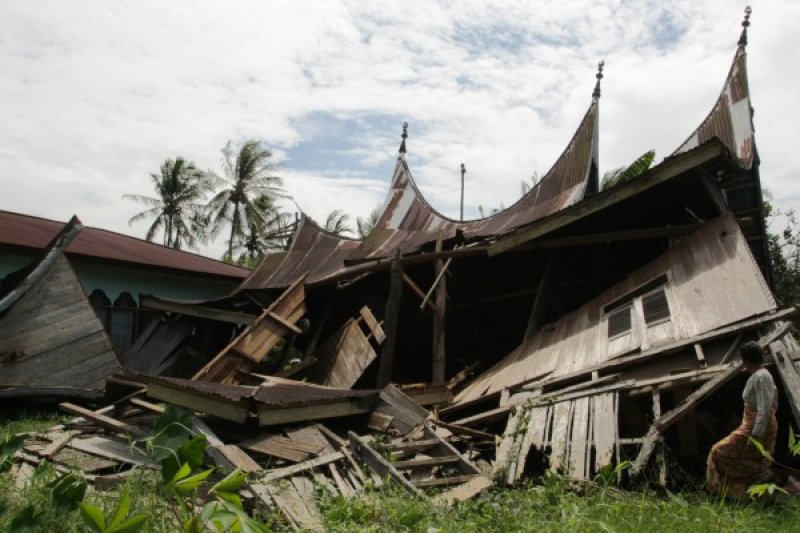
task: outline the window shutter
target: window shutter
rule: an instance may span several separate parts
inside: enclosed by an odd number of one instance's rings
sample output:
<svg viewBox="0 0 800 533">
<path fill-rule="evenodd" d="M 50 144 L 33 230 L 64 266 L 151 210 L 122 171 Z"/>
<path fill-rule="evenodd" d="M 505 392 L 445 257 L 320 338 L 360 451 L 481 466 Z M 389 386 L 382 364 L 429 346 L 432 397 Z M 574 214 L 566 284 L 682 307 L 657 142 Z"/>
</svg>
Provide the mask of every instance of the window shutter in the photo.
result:
<svg viewBox="0 0 800 533">
<path fill-rule="evenodd" d="M 664 290 L 659 290 L 642 298 L 642 304 L 644 315 L 645 323 L 649 325 L 670 318 L 670 311 Z"/>
<path fill-rule="evenodd" d="M 631 306 L 626 306 L 609 312 L 608 317 L 608 337 L 611 338 L 624 333 L 631 329 Z"/>
</svg>

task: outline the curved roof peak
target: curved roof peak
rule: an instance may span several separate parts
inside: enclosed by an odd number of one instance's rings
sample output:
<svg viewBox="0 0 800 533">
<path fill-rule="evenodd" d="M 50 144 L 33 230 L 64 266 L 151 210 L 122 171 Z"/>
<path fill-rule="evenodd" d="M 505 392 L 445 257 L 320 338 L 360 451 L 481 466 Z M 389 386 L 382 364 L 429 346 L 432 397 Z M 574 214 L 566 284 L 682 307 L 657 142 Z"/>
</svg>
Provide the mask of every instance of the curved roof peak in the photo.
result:
<svg viewBox="0 0 800 533">
<path fill-rule="evenodd" d="M 739 47 L 746 47 L 747 43 L 747 29 L 750 24 L 749 19 L 752 11 L 751 6 L 747 5 L 744 10 L 745 15 L 741 23 L 742 29 L 738 43 L 737 43 Z"/>
<path fill-rule="evenodd" d="M 753 112 L 750 101 L 746 59 L 747 30 L 750 24 L 749 17 L 752 10 L 748 6 L 745 10 L 745 17 L 741 24 L 743 28 L 733 60 L 721 92 L 712 109 L 697 129 L 691 133 L 672 155 L 683 153 L 714 138 L 718 138 L 738 160 L 740 165 L 746 169 L 752 168 L 755 160 L 755 144 L 752 117 Z"/>
<path fill-rule="evenodd" d="M 598 64 L 598 68 L 596 76 L 596 82 L 595 87 L 593 91 L 592 96 L 595 101 L 599 99 L 601 95 L 601 81 L 604 77 L 603 72 L 605 62 L 602 59 Z"/>
<path fill-rule="evenodd" d="M 406 140 L 408 136 L 408 122 L 404 122 L 402 128 L 401 140 L 401 144 L 399 150 L 399 157 L 405 160 L 406 150 Z"/>
</svg>

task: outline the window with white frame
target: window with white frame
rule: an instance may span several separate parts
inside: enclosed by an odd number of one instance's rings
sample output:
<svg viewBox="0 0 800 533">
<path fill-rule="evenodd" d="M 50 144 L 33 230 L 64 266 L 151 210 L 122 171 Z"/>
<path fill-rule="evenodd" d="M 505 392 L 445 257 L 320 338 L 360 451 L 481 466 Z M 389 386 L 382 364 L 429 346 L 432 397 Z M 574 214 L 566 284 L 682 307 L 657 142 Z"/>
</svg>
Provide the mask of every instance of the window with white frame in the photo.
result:
<svg viewBox="0 0 800 533">
<path fill-rule="evenodd" d="M 671 321 L 671 314 L 666 292 L 667 276 L 662 275 L 635 290 L 605 306 L 604 313 L 607 330 L 607 337 L 609 341 L 616 341 L 614 351 L 618 349 L 630 349 L 649 344 L 650 333 L 654 333 L 656 338 L 672 332 L 655 332 L 656 327 Z M 628 336 L 631 342 L 625 341 L 624 346 L 618 346 L 621 339 L 625 340 Z"/>
</svg>

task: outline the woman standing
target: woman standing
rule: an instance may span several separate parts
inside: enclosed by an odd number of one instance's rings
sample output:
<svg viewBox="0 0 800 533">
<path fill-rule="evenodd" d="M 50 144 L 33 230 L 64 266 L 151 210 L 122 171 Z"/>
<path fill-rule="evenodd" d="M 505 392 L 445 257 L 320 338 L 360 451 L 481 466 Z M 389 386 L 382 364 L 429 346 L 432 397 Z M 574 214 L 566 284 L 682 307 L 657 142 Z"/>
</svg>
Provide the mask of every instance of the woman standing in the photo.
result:
<svg viewBox="0 0 800 533">
<path fill-rule="evenodd" d="M 777 390 L 771 374 L 763 368 L 764 356 L 762 348 L 756 342 L 749 342 L 743 345 L 740 352 L 743 365 L 750 375 L 743 392 L 744 408 L 743 418 L 739 427 L 712 447 L 707 460 L 707 486 L 710 492 L 715 493 L 722 491 L 727 495 L 736 497 L 744 494 L 750 485 L 770 481 L 774 476 L 769 468 L 769 462 L 750 441 L 749 436 L 758 441 L 771 455 L 774 451 L 777 429 L 777 423 L 775 415 L 777 406 Z"/>
</svg>

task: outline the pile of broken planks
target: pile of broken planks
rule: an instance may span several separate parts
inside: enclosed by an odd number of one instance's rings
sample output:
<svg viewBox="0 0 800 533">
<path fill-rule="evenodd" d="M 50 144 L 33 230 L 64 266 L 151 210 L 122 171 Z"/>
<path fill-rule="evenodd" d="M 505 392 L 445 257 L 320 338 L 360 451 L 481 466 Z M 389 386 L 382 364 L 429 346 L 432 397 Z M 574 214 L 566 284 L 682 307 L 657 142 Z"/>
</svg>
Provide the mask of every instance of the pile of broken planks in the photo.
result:
<svg viewBox="0 0 800 533">
<path fill-rule="evenodd" d="M 61 473 L 78 468 L 98 490 L 106 490 L 123 483 L 139 469 L 154 469 L 159 466 L 148 456 L 143 438 L 150 435 L 157 418 L 171 405 L 197 405 L 192 432 L 205 435 L 207 463 L 228 471 L 237 468 L 249 473 L 249 482 L 242 496 L 248 505 L 281 514 L 294 529 L 322 530 L 322 516 L 316 502 L 319 491 L 348 498 L 360 494 L 366 488 L 394 482 L 418 497 L 427 497 L 426 492 L 436 490 L 435 503 L 445 505 L 474 496 L 491 484 L 487 476 L 470 460 L 455 449 L 446 439 L 450 432 L 430 423 L 431 414 L 393 384 L 380 391 L 354 391 L 280 380 L 257 387 L 149 377 L 149 385 L 128 381 L 131 391 L 117 402 L 95 410 L 64 402 L 60 409 L 76 417 L 43 432 L 30 435 L 14 466 L 16 483 L 24 485 L 38 465 L 48 461 Z M 334 408 L 325 416 L 333 423 L 329 426 L 318 422 L 327 402 L 337 405 L 341 398 L 351 400 L 356 394 L 358 410 Z M 180 391 L 177 402 L 169 396 L 176 391 Z M 214 407 L 215 402 L 229 404 L 224 408 Z M 283 398 L 281 406 L 270 393 Z M 125 381 L 117 378 L 117 386 Z"/>
</svg>

